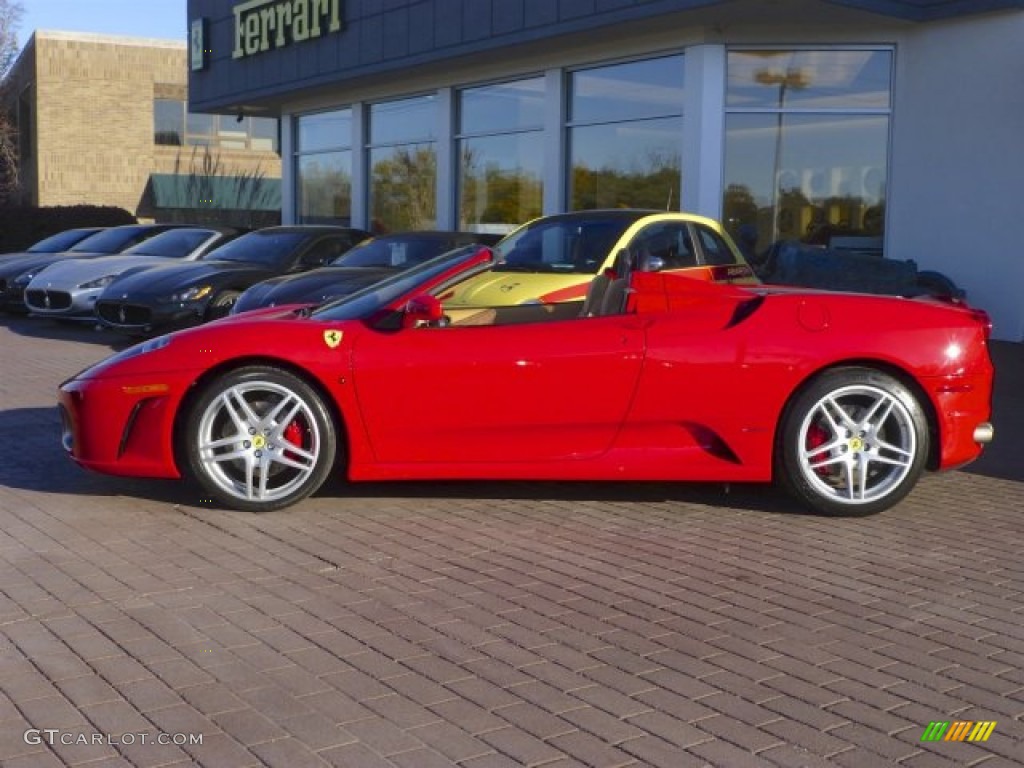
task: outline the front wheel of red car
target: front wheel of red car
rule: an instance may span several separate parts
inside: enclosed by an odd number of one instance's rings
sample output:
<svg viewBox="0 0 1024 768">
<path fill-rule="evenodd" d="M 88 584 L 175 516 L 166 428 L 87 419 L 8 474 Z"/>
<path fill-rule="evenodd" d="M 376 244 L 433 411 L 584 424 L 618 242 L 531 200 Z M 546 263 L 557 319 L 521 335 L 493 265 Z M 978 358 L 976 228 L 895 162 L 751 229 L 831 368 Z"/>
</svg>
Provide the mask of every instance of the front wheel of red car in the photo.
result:
<svg viewBox="0 0 1024 768">
<path fill-rule="evenodd" d="M 777 449 L 777 474 L 785 486 L 799 499 L 818 512 L 832 516 L 865 516 L 880 512 L 896 504 L 910 492 L 923 471 L 929 449 L 929 435 L 926 416 L 917 398 L 904 384 L 888 374 L 869 368 L 851 367 L 827 371 L 811 382 L 788 406 L 783 417 Z"/>
<path fill-rule="evenodd" d="M 320 396 L 303 380 L 283 370 L 266 366 L 250 366 L 229 372 L 210 383 L 200 394 L 189 410 L 182 435 L 184 459 L 189 473 L 206 492 L 223 505 L 244 511 L 263 512 L 286 507 L 310 495 L 322 485 L 334 464 L 336 441 L 334 425 Z"/>
</svg>

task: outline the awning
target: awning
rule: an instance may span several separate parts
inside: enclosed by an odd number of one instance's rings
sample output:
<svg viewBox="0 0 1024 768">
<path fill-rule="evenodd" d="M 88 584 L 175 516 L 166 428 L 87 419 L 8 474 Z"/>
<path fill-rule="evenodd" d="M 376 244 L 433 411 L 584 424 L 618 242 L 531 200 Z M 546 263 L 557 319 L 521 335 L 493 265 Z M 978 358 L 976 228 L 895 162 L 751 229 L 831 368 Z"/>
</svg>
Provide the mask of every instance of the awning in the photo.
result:
<svg viewBox="0 0 1024 768">
<path fill-rule="evenodd" d="M 281 211 L 281 179 L 249 176 L 199 176 L 192 174 L 154 174 L 149 177 L 153 203 L 155 208 L 273 211 Z"/>
<path fill-rule="evenodd" d="M 928 21 L 965 15 L 1006 10 L 1024 9 L 1024 0 L 825 0 L 831 3 L 912 21 Z"/>
</svg>

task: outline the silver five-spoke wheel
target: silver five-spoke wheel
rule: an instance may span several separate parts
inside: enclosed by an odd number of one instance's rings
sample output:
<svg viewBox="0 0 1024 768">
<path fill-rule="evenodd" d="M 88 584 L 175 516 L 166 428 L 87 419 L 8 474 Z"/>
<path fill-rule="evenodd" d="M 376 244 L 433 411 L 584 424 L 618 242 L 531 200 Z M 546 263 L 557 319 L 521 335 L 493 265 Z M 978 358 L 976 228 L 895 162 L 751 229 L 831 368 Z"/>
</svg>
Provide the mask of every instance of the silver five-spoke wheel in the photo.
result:
<svg viewBox="0 0 1024 768">
<path fill-rule="evenodd" d="M 783 479 L 798 496 L 820 511 L 835 515 L 863 515 L 881 511 L 903 498 L 917 481 L 927 456 L 928 436 L 925 419 L 919 403 L 904 385 L 889 375 L 869 369 L 850 368 L 830 371 L 818 378 L 794 400 L 787 412 L 781 435 L 780 447 Z"/>
<path fill-rule="evenodd" d="M 218 500 L 230 506 L 251 511 L 266 511 L 286 506 L 310 494 L 322 484 L 333 462 L 335 449 L 334 432 L 320 397 L 303 381 L 285 371 L 264 367 L 252 367 L 234 371 L 212 383 L 193 405 L 186 428 L 187 461 L 192 475 Z"/>
</svg>

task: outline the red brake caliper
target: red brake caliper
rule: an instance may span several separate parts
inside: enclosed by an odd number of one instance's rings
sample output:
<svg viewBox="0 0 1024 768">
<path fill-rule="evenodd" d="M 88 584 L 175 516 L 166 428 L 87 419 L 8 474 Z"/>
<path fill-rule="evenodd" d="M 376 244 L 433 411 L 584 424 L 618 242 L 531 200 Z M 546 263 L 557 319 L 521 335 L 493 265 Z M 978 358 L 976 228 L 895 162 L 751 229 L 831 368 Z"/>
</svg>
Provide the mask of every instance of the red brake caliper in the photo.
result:
<svg viewBox="0 0 1024 768">
<path fill-rule="evenodd" d="M 829 438 L 829 432 L 816 423 L 811 425 L 807 432 L 806 445 L 806 450 L 811 451 L 825 444 Z M 825 466 L 816 467 L 814 471 L 821 476 L 827 476 L 830 470 Z"/>
<path fill-rule="evenodd" d="M 300 447 L 305 447 L 306 441 L 305 442 L 306 432 L 298 422 L 293 420 L 284 430 L 284 436 L 287 442 Z M 298 458 L 285 450 L 285 455 L 293 459 Z"/>
</svg>

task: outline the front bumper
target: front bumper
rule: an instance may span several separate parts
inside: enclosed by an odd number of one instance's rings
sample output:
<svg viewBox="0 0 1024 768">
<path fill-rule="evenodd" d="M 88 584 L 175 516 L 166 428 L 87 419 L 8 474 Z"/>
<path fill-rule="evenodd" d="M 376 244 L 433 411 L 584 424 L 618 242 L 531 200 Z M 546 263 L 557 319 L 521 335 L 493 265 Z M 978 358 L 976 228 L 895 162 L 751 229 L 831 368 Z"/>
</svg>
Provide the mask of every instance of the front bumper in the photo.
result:
<svg viewBox="0 0 1024 768">
<path fill-rule="evenodd" d="M 12 281 L 0 280 L 0 311 L 11 313 L 25 314 L 29 311 L 25 304 L 23 287 L 15 285 Z"/>
<path fill-rule="evenodd" d="M 168 478 L 180 478 L 174 453 L 174 417 L 188 383 L 182 373 L 149 379 L 145 382 L 124 378 L 73 379 L 63 383 L 58 390 L 58 405 L 62 426 L 61 442 L 65 450 L 76 463 L 91 470 L 114 475 Z"/>
<path fill-rule="evenodd" d="M 182 303 L 149 302 L 134 300 L 97 300 L 95 307 L 95 314 L 100 323 L 106 327 L 129 333 L 150 333 L 157 329 L 164 330 L 189 327 L 202 323 L 205 316 L 206 302 Z"/>
<path fill-rule="evenodd" d="M 24 302 L 27 308 L 32 314 L 43 317 L 65 317 L 94 319 L 94 306 L 101 289 L 89 291 L 72 291 L 45 289 L 30 289 L 25 292 Z"/>
</svg>

